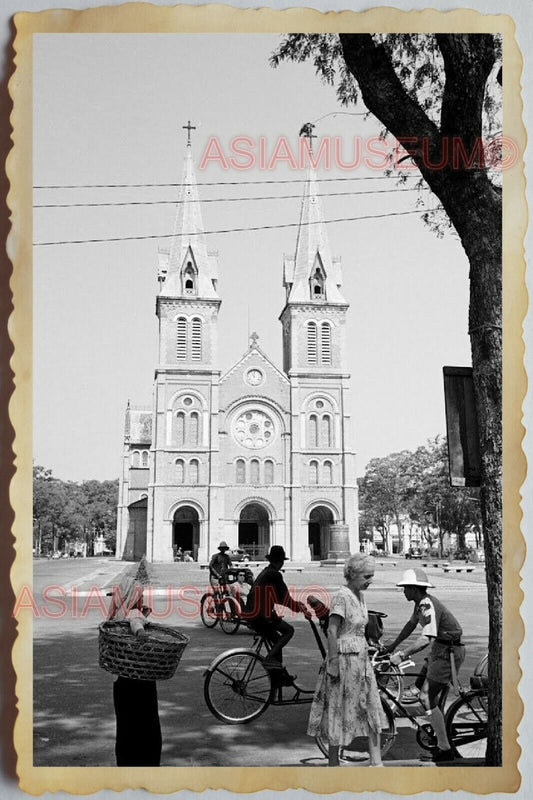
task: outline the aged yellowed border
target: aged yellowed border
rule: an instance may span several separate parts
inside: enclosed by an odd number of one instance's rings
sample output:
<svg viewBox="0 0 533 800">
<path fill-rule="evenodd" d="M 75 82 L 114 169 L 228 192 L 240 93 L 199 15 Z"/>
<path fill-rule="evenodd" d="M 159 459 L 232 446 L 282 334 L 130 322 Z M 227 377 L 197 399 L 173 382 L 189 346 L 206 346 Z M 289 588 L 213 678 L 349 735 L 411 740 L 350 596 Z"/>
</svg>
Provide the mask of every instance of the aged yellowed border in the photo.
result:
<svg viewBox="0 0 533 800">
<path fill-rule="evenodd" d="M 32 718 L 32 624 L 28 614 L 17 621 L 19 634 L 12 653 L 17 675 L 18 717 L 14 734 L 21 788 L 32 794 L 62 790 L 83 794 L 103 789 L 143 788 L 163 793 L 185 788 L 198 791 L 208 788 L 225 788 L 236 792 L 305 788 L 317 792 L 381 790 L 411 795 L 424 790 L 464 790 L 478 793 L 515 792 L 519 787 L 517 728 L 523 709 L 518 690 L 520 675 L 518 652 L 525 631 L 519 614 L 522 597 L 519 572 L 525 557 L 525 544 L 520 531 L 520 488 L 526 477 L 526 463 L 521 446 L 524 431 L 521 422 L 521 407 L 527 387 L 523 359 L 522 325 L 527 306 L 523 241 L 527 222 L 523 160 L 504 173 L 504 646 L 504 765 L 499 768 L 424 769 L 401 767 L 377 771 L 358 769 L 355 788 L 353 769 L 259 768 L 170 768 L 128 770 L 117 768 L 57 768 L 33 766 Z M 59 10 L 16 14 L 16 71 L 9 84 L 14 106 L 12 117 L 14 145 L 6 164 L 11 187 L 7 201 L 12 213 L 13 229 L 8 240 L 8 253 L 14 267 L 11 283 L 15 308 L 9 320 L 9 333 L 15 347 L 12 365 L 15 375 L 15 390 L 10 403 L 10 417 L 15 430 L 16 473 L 11 486 L 11 502 L 16 515 L 14 526 L 16 558 L 11 574 L 14 595 L 32 582 L 32 487 L 32 40 L 35 33 L 304 32 L 501 32 L 504 36 L 504 133 L 515 140 L 523 157 L 526 136 L 522 121 L 522 104 L 519 90 L 523 63 L 514 36 L 514 24 L 510 16 L 487 16 L 471 10 L 406 12 L 391 8 L 379 8 L 366 12 L 322 13 L 308 9 L 270 10 L 239 10 L 223 5 L 163 7 L 136 3 L 115 7 L 100 7 L 83 11 Z"/>
</svg>

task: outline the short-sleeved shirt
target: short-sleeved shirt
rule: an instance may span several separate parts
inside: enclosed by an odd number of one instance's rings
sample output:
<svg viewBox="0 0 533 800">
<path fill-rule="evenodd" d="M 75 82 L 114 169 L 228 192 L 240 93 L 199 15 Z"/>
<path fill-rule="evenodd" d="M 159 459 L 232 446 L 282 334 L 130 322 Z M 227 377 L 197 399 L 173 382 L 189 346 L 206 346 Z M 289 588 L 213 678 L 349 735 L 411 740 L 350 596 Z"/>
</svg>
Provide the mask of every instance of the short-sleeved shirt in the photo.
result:
<svg viewBox="0 0 533 800">
<path fill-rule="evenodd" d="M 209 568 L 210 575 L 216 577 L 221 576 L 223 579 L 227 570 L 233 565 L 230 556 L 223 552 L 219 551 L 213 555 L 210 561 Z"/>
<path fill-rule="evenodd" d="M 275 569 L 272 565 L 268 565 L 255 579 L 248 597 L 246 611 L 251 620 L 261 621 L 278 622 L 280 618 L 275 611 L 275 604 L 285 605 L 297 611 L 296 606 L 290 595 L 289 591 L 279 570 Z"/>
<path fill-rule="evenodd" d="M 412 618 L 421 626 L 423 635 L 433 639 L 437 639 L 443 642 L 454 644 L 460 641 L 462 633 L 462 628 L 452 613 L 436 598 L 430 595 L 426 594 L 415 607 Z"/>
</svg>

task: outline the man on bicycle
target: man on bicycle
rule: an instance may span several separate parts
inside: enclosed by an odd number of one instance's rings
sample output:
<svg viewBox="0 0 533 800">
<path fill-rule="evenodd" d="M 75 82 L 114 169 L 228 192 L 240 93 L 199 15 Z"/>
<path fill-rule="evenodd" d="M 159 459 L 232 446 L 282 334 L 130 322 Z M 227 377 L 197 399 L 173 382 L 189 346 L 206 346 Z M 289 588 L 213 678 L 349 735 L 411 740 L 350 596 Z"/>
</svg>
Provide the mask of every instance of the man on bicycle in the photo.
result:
<svg viewBox="0 0 533 800">
<path fill-rule="evenodd" d="M 251 628 L 264 637 L 271 644 L 271 648 L 264 661 L 264 666 L 269 670 L 278 671 L 283 670 L 282 659 L 282 650 L 292 637 L 294 633 L 294 627 L 278 616 L 275 610 L 275 604 L 284 605 L 294 611 L 310 616 L 305 604 L 296 600 L 291 596 L 280 571 L 286 559 L 284 548 L 278 545 L 273 545 L 266 557 L 269 563 L 255 579 L 248 597 L 246 609 L 246 618 Z"/>
<path fill-rule="evenodd" d="M 420 691 L 419 698 L 426 711 L 426 715 L 437 737 L 437 748 L 432 759 L 438 763 L 453 759 L 454 755 L 447 737 L 443 714 L 437 704 L 438 697 L 443 688 L 456 680 L 456 675 L 464 659 L 465 651 L 461 641 L 462 629 L 455 617 L 438 599 L 427 593 L 427 589 L 432 587 L 424 571 L 417 568 L 406 570 L 397 585 L 403 587 L 406 599 L 415 604 L 412 616 L 392 643 L 385 648 L 385 652 L 393 651 L 420 625 L 422 629 L 417 639 L 402 651 L 394 652 L 390 663 L 398 664 L 431 644 L 431 649 L 416 684 Z"/>
<path fill-rule="evenodd" d="M 209 564 L 209 573 L 211 585 L 215 587 L 226 584 L 227 580 L 227 572 L 232 566 L 232 561 L 230 557 L 227 553 L 229 546 L 225 541 L 221 541 L 218 547 L 218 552 L 213 555 Z"/>
</svg>

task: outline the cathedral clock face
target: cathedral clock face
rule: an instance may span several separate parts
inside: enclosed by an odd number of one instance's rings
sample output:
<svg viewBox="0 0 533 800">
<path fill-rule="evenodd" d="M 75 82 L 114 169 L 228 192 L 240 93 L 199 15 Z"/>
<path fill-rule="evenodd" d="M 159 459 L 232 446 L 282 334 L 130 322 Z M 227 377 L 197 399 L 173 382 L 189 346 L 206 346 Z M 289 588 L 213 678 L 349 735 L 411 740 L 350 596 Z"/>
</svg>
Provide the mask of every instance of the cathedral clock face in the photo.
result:
<svg viewBox="0 0 533 800">
<path fill-rule="evenodd" d="M 247 383 L 251 386 L 256 386 L 260 385 L 263 381 L 263 374 L 259 369 L 253 368 L 246 373 L 246 379 Z"/>
<path fill-rule="evenodd" d="M 233 423 L 233 436 L 238 443 L 247 448 L 253 450 L 257 450 L 266 446 L 272 442 L 275 436 L 275 426 L 273 420 L 267 413 L 262 410 L 249 409 L 238 416 Z"/>
</svg>

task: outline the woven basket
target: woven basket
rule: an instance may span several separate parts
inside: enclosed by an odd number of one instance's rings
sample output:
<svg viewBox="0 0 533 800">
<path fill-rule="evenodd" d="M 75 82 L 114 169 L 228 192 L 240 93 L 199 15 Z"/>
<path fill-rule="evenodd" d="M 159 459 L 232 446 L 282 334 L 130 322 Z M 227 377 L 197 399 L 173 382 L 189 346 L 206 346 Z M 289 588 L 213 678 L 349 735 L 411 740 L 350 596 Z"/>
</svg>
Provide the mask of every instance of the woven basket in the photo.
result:
<svg viewBox="0 0 533 800">
<path fill-rule="evenodd" d="M 182 654 L 189 641 L 188 637 L 175 629 L 152 623 L 147 624 L 145 628 L 146 635 L 142 637 L 133 634 L 128 621 L 107 620 L 99 625 L 99 665 L 105 670 L 122 677 L 140 680 L 166 680 L 173 677 Z"/>
</svg>

